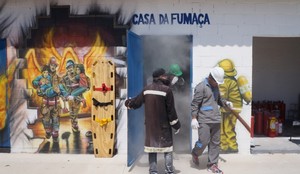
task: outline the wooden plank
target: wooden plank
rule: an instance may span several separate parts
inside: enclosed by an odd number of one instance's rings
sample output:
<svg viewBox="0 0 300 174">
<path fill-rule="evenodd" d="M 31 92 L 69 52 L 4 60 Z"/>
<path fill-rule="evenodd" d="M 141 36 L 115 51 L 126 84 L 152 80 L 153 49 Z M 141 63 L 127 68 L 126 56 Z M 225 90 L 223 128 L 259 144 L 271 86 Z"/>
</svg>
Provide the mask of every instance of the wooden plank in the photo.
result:
<svg viewBox="0 0 300 174">
<path fill-rule="evenodd" d="M 115 65 L 111 61 L 104 59 L 106 58 L 102 58 L 93 63 L 93 71 L 92 84 L 91 86 L 93 102 L 92 113 L 92 129 L 93 135 L 94 155 L 97 157 L 112 157 L 114 153 L 115 133 Z"/>
</svg>

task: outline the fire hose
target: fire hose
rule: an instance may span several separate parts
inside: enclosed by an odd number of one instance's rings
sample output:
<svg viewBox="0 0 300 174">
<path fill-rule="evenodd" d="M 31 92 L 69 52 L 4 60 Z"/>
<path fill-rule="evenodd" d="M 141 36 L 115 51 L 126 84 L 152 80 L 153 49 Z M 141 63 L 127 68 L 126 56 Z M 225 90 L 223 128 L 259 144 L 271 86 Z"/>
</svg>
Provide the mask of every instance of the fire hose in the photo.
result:
<svg viewBox="0 0 300 174">
<path fill-rule="evenodd" d="M 238 113 L 233 110 L 224 102 L 223 103 L 223 108 L 227 111 L 233 114 L 242 124 L 247 130 L 250 134 L 251 133 L 251 129 L 249 125 L 247 123 Z"/>
</svg>

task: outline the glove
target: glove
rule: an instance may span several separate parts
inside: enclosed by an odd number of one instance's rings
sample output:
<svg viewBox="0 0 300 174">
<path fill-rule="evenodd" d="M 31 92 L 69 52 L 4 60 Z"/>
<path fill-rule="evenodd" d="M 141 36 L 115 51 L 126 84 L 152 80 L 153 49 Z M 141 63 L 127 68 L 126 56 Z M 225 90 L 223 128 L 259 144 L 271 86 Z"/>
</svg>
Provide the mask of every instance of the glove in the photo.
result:
<svg viewBox="0 0 300 174">
<path fill-rule="evenodd" d="M 199 128 L 199 124 L 196 118 L 193 118 L 191 124 L 192 129 L 198 129 Z"/>
<path fill-rule="evenodd" d="M 230 108 L 234 107 L 233 106 L 233 103 L 229 101 L 226 101 L 226 105 Z"/>
<path fill-rule="evenodd" d="M 178 77 L 176 76 L 174 76 L 171 82 L 171 85 L 175 85 L 173 84 L 177 83 L 178 79 Z"/>
<path fill-rule="evenodd" d="M 180 131 L 180 129 L 177 129 L 174 133 L 175 135 L 179 133 Z"/>
<path fill-rule="evenodd" d="M 128 98 L 125 102 L 125 106 L 130 109 L 130 104 L 131 100 L 129 99 Z"/>
<path fill-rule="evenodd" d="M 66 98 L 69 100 L 74 100 L 74 96 L 71 95 Z"/>
</svg>

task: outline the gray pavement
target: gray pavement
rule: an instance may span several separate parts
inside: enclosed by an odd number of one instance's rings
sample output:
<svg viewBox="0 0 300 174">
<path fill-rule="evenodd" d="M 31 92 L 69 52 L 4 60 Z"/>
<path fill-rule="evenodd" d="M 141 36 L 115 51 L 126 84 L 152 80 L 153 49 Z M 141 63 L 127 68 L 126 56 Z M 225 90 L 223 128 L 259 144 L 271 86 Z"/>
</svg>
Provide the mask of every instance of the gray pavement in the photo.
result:
<svg viewBox="0 0 300 174">
<path fill-rule="evenodd" d="M 132 167 L 127 167 L 126 164 L 127 156 L 123 154 L 119 154 L 111 158 L 95 158 L 94 155 L 78 154 L 46 154 L 12 153 L 0 153 L 0 174 L 36 174 L 40 173 L 47 174 L 126 174 L 144 174 L 148 173 L 148 168 L 147 155 L 143 154 Z M 290 140 L 286 137 L 284 138 L 255 138 L 253 142 L 255 145 L 251 151 L 257 153 L 251 154 L 221 154 L 220 157 L 225 160 L 220 160 L 219 165 L 225 174 L 271 174 L 294 173 L 300 173 L 300 147 L 297 139 Z M 176 174 L 189 174 L 210 173 L 206 171 L 207 155 L 200 156 L 200 166 L 196 166 L 192 164 L 190 154 L 178 154 L 174 153 L 174 163 Z M 163 161 L 163 155 L 158 155 L 159 172 L 163 174 Z M 275 147 L 272 149 L 269 147 Z"/>
<path fill-rule="evenodd" d="M 143 155 L 135 164 L 132 168 L 126 167 L 126 155 L 117 155 L 112 158 L 96 158 L 92 155 L 76 155 L 54 154 L 0 154 L 0 174 L 36 174 L 40 173 L 47 174 L 144 174 L 148 173 L 147 155 Z M 220 161 L 219 166 L 226 174 L 272 174 L 295 173 L 300 173 L 300 167 L 299 163 L 300 159 L 300 154 L 253 154 L 224 154 L 220 156 L 227 161 L 226 162 Z M 210 173 L 206 171 L 206 157 L 205 155 L 200 158 L 201 163 L 199 167 L 194 166 L 191 162 L 190 154 L 174 154 L 174 163 L 176 174 L 189 174 Z M 158 159 L 159 167 L 159 172 L 163 174 L 163 160 L 160 154 Z"/>
<path fill-rule="evenodd" d="M 253 141 L 254 146 L 255 147 L 251 148 L 251 153 L 254 154 L 273 153 L 271 154 L 278 153 L 300 153 L 300 138 L 298 137 L 291 137 L 293 138 L 287 137 L 278 137 L 274 138 L 264 137 L 256 137 L 258 138 L 254 138 Z"/>
</svg>

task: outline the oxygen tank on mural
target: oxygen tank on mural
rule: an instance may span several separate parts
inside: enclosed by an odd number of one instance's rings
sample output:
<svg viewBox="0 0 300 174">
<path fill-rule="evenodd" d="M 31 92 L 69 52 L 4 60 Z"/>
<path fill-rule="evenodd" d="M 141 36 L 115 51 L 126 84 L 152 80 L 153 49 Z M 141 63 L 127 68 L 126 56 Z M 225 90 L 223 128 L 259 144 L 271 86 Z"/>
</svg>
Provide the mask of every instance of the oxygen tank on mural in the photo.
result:
<svg viewBox="0 0 300 174">
<path fill-rule="evenodd" d="M 239 87 L 241 94 L 245 102 L 248 104 L 251 102 L 252 98 L 252 93 L 250 88 L 249 83 L 246 77 L 244 76 L 239 76 L 237 80 L 237 83 Z"/>
</svg>

